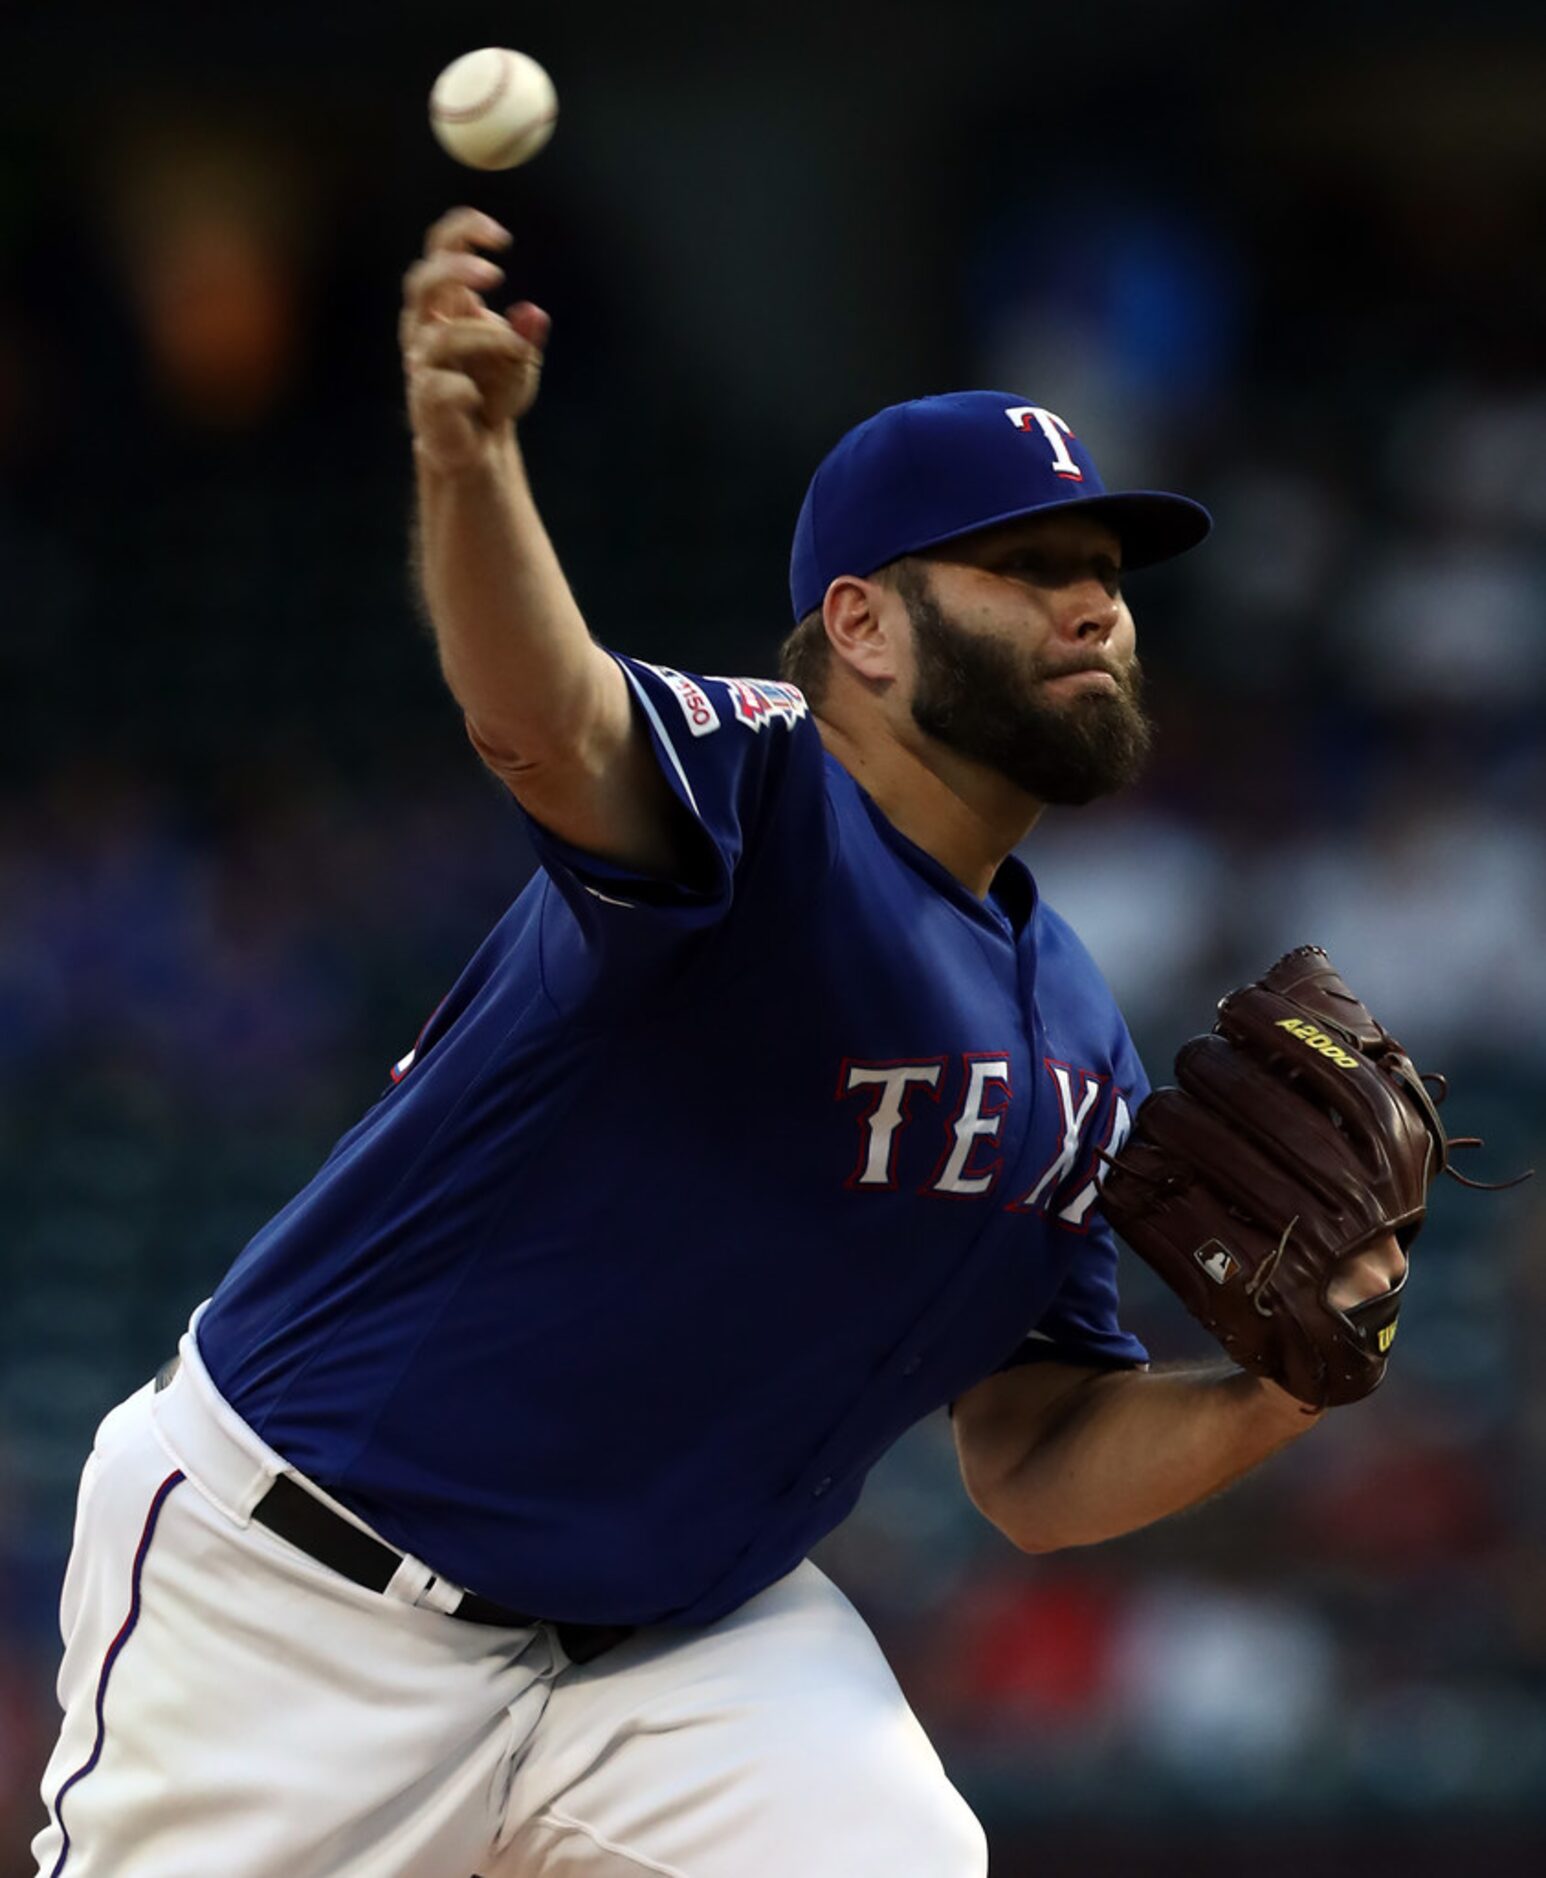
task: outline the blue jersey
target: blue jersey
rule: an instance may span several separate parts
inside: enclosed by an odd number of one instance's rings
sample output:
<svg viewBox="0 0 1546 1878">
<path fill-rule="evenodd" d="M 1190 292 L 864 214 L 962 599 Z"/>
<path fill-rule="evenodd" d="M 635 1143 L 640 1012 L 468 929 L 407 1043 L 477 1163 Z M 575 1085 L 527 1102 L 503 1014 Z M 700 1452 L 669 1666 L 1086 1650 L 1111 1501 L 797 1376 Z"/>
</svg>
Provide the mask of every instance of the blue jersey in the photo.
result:
<svg viewBox="0 0 1546 1878">
<path fill-rule="evenodd" d="M 801 693 L 783 684 L 703 678 L 622 661 L 664 774 L 697 823 L 699 852 L 681 884 L 637 877 L 532 829 L 542 867 L 480 948 L 375 1106 L 337 1145 L 312 1182 L 245 1248 L 200 1320 L 199 1349 L 224 1397 L 291 1464 L 440 1574 L 509 1606 L 580 1623 L 708 1622 L 792 1568 L 852 1508 L 868 1469 L 908 1426 L 1007 1363 L 1043 1355 L 1100 1367 L 1144 1362 L 1144 1348 L 1118 1326 L 1114 1242 L 1098 1211 L 1099 1150 L 1116 1149 L 1147 1086 L 1123 1022 L 1092 960 L 1011 857 L 983 903 L 895 828 L 824 747 Z"/>
</svg>

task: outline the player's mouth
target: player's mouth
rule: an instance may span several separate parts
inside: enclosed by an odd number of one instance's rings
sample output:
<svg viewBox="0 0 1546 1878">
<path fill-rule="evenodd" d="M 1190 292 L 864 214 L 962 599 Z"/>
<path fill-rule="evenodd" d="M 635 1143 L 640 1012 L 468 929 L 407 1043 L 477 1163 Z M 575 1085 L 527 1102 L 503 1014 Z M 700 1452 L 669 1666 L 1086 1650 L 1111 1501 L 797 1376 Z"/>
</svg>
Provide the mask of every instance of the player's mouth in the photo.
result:
<svg viewBox="0 0 1546 1878">
<path fill-rule="evenodd" d="M 1075 692 L 1096 691 L 1116 694 L 1122 687 L 1116 676 L 1108 667 L 1102 665 L 1075 668 L 1043 678 L 1040 684 L 1052 690 Z"/>
</svg>

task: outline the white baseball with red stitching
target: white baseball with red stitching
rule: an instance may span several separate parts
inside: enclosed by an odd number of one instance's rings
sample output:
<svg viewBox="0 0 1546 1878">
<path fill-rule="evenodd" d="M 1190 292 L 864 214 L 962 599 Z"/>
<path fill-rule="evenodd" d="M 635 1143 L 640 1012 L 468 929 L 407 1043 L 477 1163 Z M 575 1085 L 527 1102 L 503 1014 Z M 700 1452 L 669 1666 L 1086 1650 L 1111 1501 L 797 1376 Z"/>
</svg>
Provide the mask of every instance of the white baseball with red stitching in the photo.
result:
<svg viewBox="0 0 1546 1878">
<path fill-rule="evenodd" d="M 556 122 L 558 108 L 555 88 L 546 70 L 528 55 L 505 48 L 490 47 L 467 53 L 447 66 L 433 85 L 429 108 L 431 128 L 442 147 L 462 164 L 482 170 L 505 170 L 526 162 L 548 142 Z"/>
</svg>

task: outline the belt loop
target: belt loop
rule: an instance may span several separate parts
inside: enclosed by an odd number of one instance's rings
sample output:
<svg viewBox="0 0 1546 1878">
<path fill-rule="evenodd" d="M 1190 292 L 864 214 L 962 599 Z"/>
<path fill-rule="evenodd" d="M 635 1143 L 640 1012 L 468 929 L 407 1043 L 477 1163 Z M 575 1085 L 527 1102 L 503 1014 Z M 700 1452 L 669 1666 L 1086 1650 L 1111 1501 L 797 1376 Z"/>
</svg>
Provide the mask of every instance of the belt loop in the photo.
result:
<svg viewBox="0 0 1546 1878">
<path fill-rule="evenodd" d="M 392 1576 L 383 1589 L 382 1595 L 397 1602 L 410 1605 L 417 1605 L 433 1576 L 422 1562 L 410 1555 L 403 1554 Z"/>
<path fill-rule="evenodd" d="M 447 1615 L 455 1615 L 467 1595 L 465 1589 L 437 1575 L 422 1561 L 411 1555 L 404 1554 L 381 1595 L 411 1606 L 428 1609 Z"/>
<path fill-rule="evenodd" d="M 419 1559 L 405 1553 L 383 1593 L 386 1597 L 411 1606 L 429 1609 L 452 1616 L 466 1594 L 462 1588 L 441 1578 Z"/>
</svg>

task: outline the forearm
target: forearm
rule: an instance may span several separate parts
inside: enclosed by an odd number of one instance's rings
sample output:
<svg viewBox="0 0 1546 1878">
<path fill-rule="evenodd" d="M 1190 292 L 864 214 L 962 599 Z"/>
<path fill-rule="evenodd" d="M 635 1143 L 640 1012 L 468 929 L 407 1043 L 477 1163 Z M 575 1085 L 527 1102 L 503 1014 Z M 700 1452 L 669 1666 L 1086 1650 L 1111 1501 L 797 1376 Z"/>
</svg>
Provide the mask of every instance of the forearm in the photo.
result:
<svg viewBox="0 0 1546 1878">
<path fill-rule="evenodd" d="M 417 451 L 416 571 L 446 680 L 481 745 L 512 759 L 536 762 L 589 721 L 597 709 L 598 655 L 536 507 L 512 429 L 473 464 L 444 471 Z"/>
<path fill-rule="evenodd" d="M 560 800 L 615 758 L 629 741 L 630 709 L 622 673 L 591 640 L 533 500 L 517 440 L 517 426 L 536 400 L 550 321 L 542 309 L 523 301 L 497 317 L 480 296 L 498 287 L 503 271 L 480 250 L 507 246 L 509 233 L 478 210 L 453 209 L 430 230 L 423 257 L 408 270 L 399 325 L 416 470 L 415 562 L 446 680 L 465 713 L 476 745 L 517 791 L 532 774 L 563 775 Z"/>
<path fill-rule="evenodd" d="M 1091 1544 L 1129 1532 L 1209 1498 L 1308 1430 L 1318 1418 L 1271 1385 L 1222 1363 L 1092 1375 L 1061 1395 L 1015 1463 L 997 1471 L 979 1505 L 1015 1542 L 1031 1552 Z"/>
</svg>

